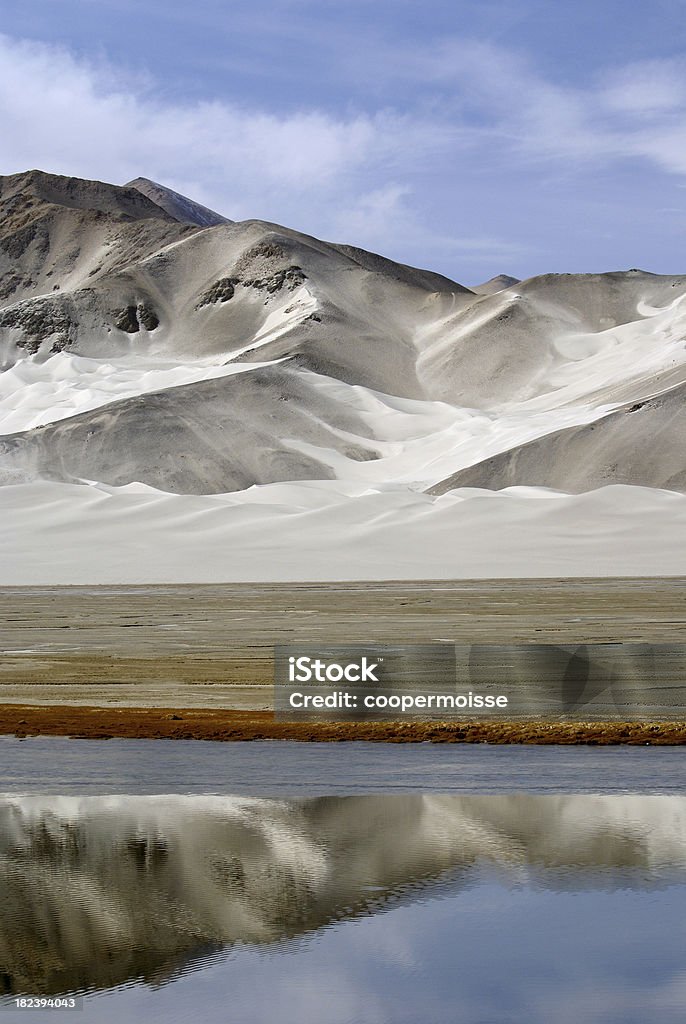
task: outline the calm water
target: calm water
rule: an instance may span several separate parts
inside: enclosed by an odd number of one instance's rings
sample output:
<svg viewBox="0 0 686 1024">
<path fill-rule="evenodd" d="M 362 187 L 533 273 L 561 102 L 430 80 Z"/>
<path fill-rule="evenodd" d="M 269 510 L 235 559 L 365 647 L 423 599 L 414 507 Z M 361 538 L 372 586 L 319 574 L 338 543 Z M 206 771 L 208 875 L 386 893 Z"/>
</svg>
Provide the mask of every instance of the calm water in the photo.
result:
<svg viewBox="0 0 686 1024">
<path fill-rule="evenodd" d="M 678 792 L 683 754 L 673 750 L 392 747 L 377 745 L 223 744 L 153 741 L 70 741 L 0 740 L 0 985 L 6 994 L 0 1020 L 46 1020 L 47 1013 L 12 1009 L 12 997 L 77 993 L 83 997 L 82 1010 L 59 1012 L 76 1023 L 197 1021 L 249 1024 L 641 1024 L 686 1020 L 686 797 Z"/>
<path fill-rule="evenodd" d="M 86 740 L 0 737 L 0 792 L 39 792 L 88 794 L 125 793 L 154 794 L 175 793 L 312 796 L 372 792 L 437 792 L 476 793 L 529 792 L 653 793 L 686 792 L 686 754 L 682 748 L 654 747 L 557 747 L 419 744 L 258 742 L 232 743 L 168 740 Z"/>
</svg>

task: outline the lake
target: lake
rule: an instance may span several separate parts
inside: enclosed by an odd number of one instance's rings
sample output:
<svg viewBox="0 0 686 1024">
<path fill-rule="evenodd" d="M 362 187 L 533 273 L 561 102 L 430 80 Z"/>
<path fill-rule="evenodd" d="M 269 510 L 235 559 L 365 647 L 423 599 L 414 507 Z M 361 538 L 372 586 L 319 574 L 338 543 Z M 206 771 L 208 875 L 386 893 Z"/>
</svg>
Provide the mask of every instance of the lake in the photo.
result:
<svg viewBox="0 0 686 1024">
<path fill-rule="evenodd" d="M 0 908 L 0 976 L 5 1020 L 44 1020 L 49 1011 L 80 1022 L 169 1021 L 311 1024 L 531 1024 L 643 1024 L 650 1020 L 682 1022 L 686 1016 L 686 798 L 683 794 L 683 753 L 677 749 L 388 746 L 380 744 L 204 743 L 189 741 L 0 739 L 0 864 L 3 898 Z M 78 1010 L 14 1010 L 15 998 L 65 996 L 81 1000 Z"/>
</svg>

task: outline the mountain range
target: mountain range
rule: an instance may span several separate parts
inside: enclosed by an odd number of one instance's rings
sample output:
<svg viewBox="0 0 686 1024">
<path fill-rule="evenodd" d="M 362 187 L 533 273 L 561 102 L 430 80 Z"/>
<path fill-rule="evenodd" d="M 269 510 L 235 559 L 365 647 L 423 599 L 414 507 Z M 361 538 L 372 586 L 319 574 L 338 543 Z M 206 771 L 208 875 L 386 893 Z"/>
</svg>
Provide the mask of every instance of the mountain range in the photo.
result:
<svg viewBox="0 0 686 1024">
<path fill-rule="evenodd" d="M 188 506 L 171 499 L 192 499 L 194 515 L 232 508 L 241 521 L 222 538 L 244 549 L 240 523 L 268 535 L 254 544 L 253 571 L 268 578 L 269 565 L 255 566 L 299 513 L 327 519 L 320 554 L 333 537 L 353 547 L 361 532 L 377 554 L 391 531 L 396 539 L 374 568 L 384 576 L 433 574 L 437 557 L 449 575 L 469 573 L 469 537 L 492 515 L 509 530 L 531 511 L 532 542 L 546 517 L 567 538 L 576 513 L 581 534 L 595 531 L 594 546 L 609 529 L 604 517 L 641 515 L 669 521 L 665 544 L 681 529 L 686 487 L 686 278 L 631 270 L 599 274 L 549 274 L 522 281 L 504 274 L 472 288 L 346 244 L 328 243 L 288 228 L 257 220 L 235 222 L 145 177 L 120 186 L 32 171 L 0 178 L 0 496 L 13 525 L 8 540 L 32 568 L 27 577 L 18 560 L 7 581 L 41 580 L 42 544 L 54 527 L 55 507 L 75 545 L 94 492 L 126 505 L 145 535 L 151 509 L 166 504 L 169 522 L 188 515 Z M 466 546 L 445 556 L 445 514 L 450 507 L 466 529 Z M 275 575 L 318 575 L 311 551 L 299 570 L 288 528 L 282 540 L 291 554 Z M 119 528 L 100 515 L 92 543 L 120 545 Z M 407 544 L 423 546 L 410 527 L 419 517 L 430 553 L 407 566 Z M 530 576 L 561 571 L 559 559 L 536 561 L 534 544 Z M 654 550 L 641 565 L 666 571 Z M 26 508 L 44 516 L 27 527 Z"/>
</svg>

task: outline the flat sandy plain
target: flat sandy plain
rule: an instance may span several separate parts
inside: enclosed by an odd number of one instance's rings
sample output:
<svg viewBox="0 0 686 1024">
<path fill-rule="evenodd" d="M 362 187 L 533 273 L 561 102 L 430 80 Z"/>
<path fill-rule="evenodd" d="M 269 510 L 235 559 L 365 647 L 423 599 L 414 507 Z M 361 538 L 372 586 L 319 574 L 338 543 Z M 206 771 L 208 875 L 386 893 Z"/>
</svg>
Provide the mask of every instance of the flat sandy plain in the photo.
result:
<svg viewBox="0 0 686 1024">
<path fill-rule="evenodd" d="M 101 709 L 116 710 L 119 728 L 110 724 L 106 734 L 152 734 L 154 721 L 142 709 L 207 711 L 207 728 L 216 737 L 222 710 L 232 711 L 237 724 L 255 719 L 249 731 L 260 736 L 272 715 L 244 715 L 248 712 L 267 712 L 272 706 L 273 646 L 280 643 L 414 643 L 435 641 L 556 643 L 624 641 L 664 643 L 686 642 L 686 578 L 670 578 L 344 583 L 0 588 L 3 657 L 0 664 L 0 731 L 84 731 L 84 723 Z M 49 705 L 75 709 L 71 720 L 46 711 L 42 729 L 37 707 Z M 191 735 L 179 719 L 168 719 L 162 734 Z M 135 721 L 124 729 L 123 710 L 139 709 Z M 344 738 L 364 723 L 347 723 L 343 734 L 329 738 Z M 390 738 L 377 724 L 378 738 Z M 32 705 L 31 726 L 25 717 Z"/>
</svg>

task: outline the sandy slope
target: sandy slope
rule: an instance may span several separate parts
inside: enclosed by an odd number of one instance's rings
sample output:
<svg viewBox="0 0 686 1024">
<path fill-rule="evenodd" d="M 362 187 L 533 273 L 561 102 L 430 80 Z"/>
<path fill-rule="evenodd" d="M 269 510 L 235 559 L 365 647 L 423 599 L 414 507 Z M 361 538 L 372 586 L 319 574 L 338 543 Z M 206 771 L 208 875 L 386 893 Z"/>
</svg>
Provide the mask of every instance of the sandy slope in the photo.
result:
<svg viewBox="0 0 686 1024">
<path fill-rule="evenodd" d="M 505 488 L 525 482 L 531 485 L 564 489 L 576 493 L 609 484 L 641 482 L 650 486 L 686 492 L 686 463 L 683 447 L 686 436 L 686 384 L 680 384 L 655 397 L 624 406 L 589 424 L 554 431 L 526 444 L 517 446 L 455 474 L 431 489 L 433 493 L 444 493 L 455 487 Z"/>
<path fill-rule="evenodd" d="M 135 359 L 92 359 L 61 352 L 44 362 L 28 359 L 20 360 L 0 375 L 0 435 L 21 432 L 46 423 L 54 423 L 124 399 L 213 378 L 248 372 L 255 367 L 272 364 L 224 363 L 212 358 L 194 360 L 188 363 L 155 357 Z"/>
</svg>

